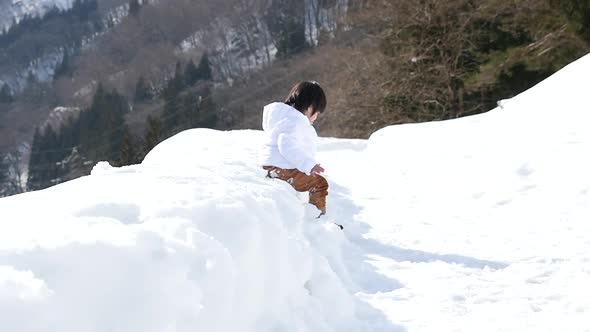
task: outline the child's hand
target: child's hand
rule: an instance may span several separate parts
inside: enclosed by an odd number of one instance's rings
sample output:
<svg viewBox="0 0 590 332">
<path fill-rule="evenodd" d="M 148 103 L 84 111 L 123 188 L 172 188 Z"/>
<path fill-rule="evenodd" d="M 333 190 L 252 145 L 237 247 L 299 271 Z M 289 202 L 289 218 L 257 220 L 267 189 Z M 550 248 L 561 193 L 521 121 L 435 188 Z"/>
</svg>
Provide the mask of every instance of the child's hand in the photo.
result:
<svg viewBox="0 0 590 332">
<path fill-rule="evenodd" d="M 320 174 L 324 172 L 325 171 L 324 168 L 321 167 L 320 164 L 316 164 L 312 169 L 311 172 L 312 176 L 314 174 Z"/>
</svg>

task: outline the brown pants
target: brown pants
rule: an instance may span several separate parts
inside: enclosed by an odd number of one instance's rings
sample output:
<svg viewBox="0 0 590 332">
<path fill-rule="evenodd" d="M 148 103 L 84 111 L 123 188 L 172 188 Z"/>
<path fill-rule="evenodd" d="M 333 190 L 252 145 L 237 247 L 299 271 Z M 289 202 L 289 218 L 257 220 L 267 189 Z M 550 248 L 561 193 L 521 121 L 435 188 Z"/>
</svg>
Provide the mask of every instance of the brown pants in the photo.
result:
<svg viewBox="0 0 590 332">
<path fill-rule="evenodd" d="M 297 191 L 302 192 L 309 191 L 309 203 L 315 206 L 324 213 L 326 210 L 326 197 L 328 194 L 328 183 L 326 179 L 320 175 L 314 174 L 310 176 L 296 169 L 283 169 L 272 166 L 263 166 L 263 169 L 268 171 L 267 177 L 272 178 L 276 178 L 287 182 Z"/>
</svg>

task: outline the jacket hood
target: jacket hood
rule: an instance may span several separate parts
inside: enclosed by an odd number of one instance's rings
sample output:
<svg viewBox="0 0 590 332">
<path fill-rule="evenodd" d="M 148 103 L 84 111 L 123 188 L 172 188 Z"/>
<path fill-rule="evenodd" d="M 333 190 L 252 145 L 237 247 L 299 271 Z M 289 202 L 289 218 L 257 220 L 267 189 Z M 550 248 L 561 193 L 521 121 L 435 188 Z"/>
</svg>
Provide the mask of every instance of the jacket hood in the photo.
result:
<svg viewBox="0 0 590 332">
<path fill-rule="evenodd" d="M 276 127 L 279 122 L 287 118 L 292 118 L 296 119 L 298 118 L 306 120 L 304 121 L 309 121 L 306 116 L 294 108 L 284 103 L 280 102 L 275 102 L 265 106 L 263 109 L 263 117 L 262 124 L 263 130 L 267 130 L 270 128 Z"/>
</svg>

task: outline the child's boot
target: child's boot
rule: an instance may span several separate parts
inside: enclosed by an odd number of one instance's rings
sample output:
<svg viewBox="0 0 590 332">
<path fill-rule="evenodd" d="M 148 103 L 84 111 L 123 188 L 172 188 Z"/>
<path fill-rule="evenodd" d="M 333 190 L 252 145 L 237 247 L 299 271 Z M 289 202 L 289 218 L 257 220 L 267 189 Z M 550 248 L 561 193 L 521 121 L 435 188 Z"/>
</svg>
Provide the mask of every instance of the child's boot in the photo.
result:
<svg viewBox="0 0 590 332">
<path fill-rule="evenodd" d="M 318 219 L 324 215 L 326 214 L 325 208 L 324 210 L 320 210 L 320 214 L 316 217 Z M 337 226 L 342 230 L 343 230 L 343 226 L 334 222 L 331 222 Z"/>
</svg>

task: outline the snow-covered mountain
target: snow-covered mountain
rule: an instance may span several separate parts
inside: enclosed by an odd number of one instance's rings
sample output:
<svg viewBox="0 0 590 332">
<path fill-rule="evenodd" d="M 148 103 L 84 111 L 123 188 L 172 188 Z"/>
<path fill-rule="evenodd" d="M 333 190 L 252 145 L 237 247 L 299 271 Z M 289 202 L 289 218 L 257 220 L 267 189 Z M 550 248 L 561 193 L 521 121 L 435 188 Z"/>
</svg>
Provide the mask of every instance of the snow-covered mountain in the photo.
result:
<svg viewBox="0 0 590 332">
<path fill-rule="evenodd" d="M 0 199 L 0 328 L 12 331 L 386 331 L 587 331 L 590 299 L 584 290 L 590 282 L 590 175 L 590 139 L 586 81 L 590 71 L 590 54 L 486 114 L 449 121 L 386 127 L 367 140 L 321 139 L 319 157 L 331 186 L 326 219 L 316 220 L 313 208 L 286 183 L 266 178 L 256 160 L 263 133 L 258 131 L 218 131 L 198 129 L 183 132 L 159 144 L 140 165 L 114 168 L 103 162 L 95 166 L 91 175 L 41 191 Z M 330 221 L 344 224 L 344 231 L 338 230 Z M 564 115 L 555 119 L 554 110 L 559 109 Z"/>
<path fill-rule="evenodd" d="M 68 48 L 67 45 L 53 45 L 43 53 L 37 54 L 37 58 L 33 59 L 25 66 L 20 67 L 12 65 L 8 66 L 0 67 L 0 84 L 8 84 L 14 92 L 21 92 L 28 84 L 29 75 L 33 75 L 35 79 L 41 82 L 51 81 L 54 77 L 56 68 L 63 62 L 64 50 Z M 0 7 L 4 6 L 7 11 L 0 12 L 0 26 L 2 26 L 2 14 L 10 18 L 10 22 L 6 27 L 10 26 L 14 21 L 17 22 L 26 15 L 38 16 L 42 16 L 50 10 L 56 7 L 62 10 L 68 9 L 72 7 L 73 0 L 39 1 L 15 1 L 12 2 L 8 1 L 0 2 Z M 128 7 L 125 1 L 115 0 L 101 5 L 102 19 L 101 25 L 104 27 L 117 24 L 128 14 Z M 83 50 L 100 34 L 96 34 L 87 36 L 82 40 L 70 40 L 71 44 L 79 44 Z M 68 52 L 74 52 L 70 48 Z"/>
<path fill-rule="evenodd" d="M 55 7 L 63 10 L 71 8 L 73 0 L 0 0 L 0 30 L 10 27 L 14 22 L 18 22 L 26 15 L 35 17 L 36 16 L 42 16 Z"/>
<path fill-rule="evenodd" d="M 221 16 L 204 29 L 196 31 L 179 43 L 177 52 L 182 53 L 197 49 L 207 49 L 210 53 L 210 60 L 220 78 L 230 81 L 251 71 L 270 64 L 275 58 L 277 50 L 271 38 L 269 28 L 262 17 L 267 14 L 262 10 L 258 12 L 248 12 L 237 21 Z M 303 5 L 305 38 L 308 45 L 314 46 L 318 44 L 319 32 L 323 31 L 328 37 L 332 36 L 348 10 L 349 0 L 337 0 L 328 4 L 317 0 L 305 0 Z M 52 80 L 56 69 L 64 58 L 64 45 L 55 45 L 55 49 L 40 55 L 25 67 L 21 68 L 0 68 L 0 84 L 6 83 L 15 91 L 21 91 L 25 88 L 29 74 L 33 74 L 37 80 L 44 82 Z M 34 1 L 18 0 L 6 1 L 0 0 L 0 27 L 9 27 L 13 21 L 17 22 L 26 15 L 41 16 L 53 8 L 67 9 L 72 7 L 73 0 L 43 0 Z M 109 4 L 101 4 L 104 17 L 103 27 L 119 23 L 128 13 L 127 1 L 110 1 Z M 88 36 L 88 40 L 80 41 L 84 48 L 95 36 Z"/>
</svg>

